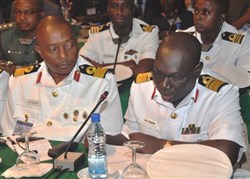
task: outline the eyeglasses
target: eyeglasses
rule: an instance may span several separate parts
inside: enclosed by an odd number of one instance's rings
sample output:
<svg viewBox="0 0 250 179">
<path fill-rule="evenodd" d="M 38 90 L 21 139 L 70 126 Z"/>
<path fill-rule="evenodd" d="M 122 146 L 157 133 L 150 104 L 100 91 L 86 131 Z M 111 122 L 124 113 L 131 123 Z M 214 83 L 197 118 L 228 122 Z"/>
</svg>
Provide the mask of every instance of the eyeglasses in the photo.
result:
<svg viewBox="0 0 250 179">
<path fill-rule="evenodd" d="M 23 14 L 25 16 L 31 16 L 36 13 L 40 12 L 40 10 L 27 10 L 23 11 L 19 10 L 15 10 L 15 15 L 17 16 L 21 16 Z"/>
<path fill-rule="evenodd" d="M 197 64 L 196 64 L 183 75 L 182 76 L 170 75 L 166 75 L 162 73 L 154 67 L 153 68 L 153 78 L 156 83 L 158 83 L 162 81 L 166 78 L 167 78 L 173 82 L 174 83 L 180 83 L 184 82 L 186 77 L 187 77 L 189 73 L 193 71 L 194 68 L 200 64 L 200 62 Z"/>
</svg>

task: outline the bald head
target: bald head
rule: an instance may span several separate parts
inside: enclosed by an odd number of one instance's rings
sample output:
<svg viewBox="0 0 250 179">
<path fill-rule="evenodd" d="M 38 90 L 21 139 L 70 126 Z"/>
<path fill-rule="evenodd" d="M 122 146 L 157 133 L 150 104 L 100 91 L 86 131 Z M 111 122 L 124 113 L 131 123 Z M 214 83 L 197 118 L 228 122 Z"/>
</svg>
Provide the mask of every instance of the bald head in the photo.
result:
<svg viewBox="0 0 250 179">
<path fill-rule="evenodd" d="M 41 40 L 43 40 L 45 35 L 50 35 L 54 34 L 54 35 L 58 34 L 58 32 L 64 31 L 68 31 L 74 36 L 72 29 L 69 23 L 61 16 L 46 16 L 46 17 L 42 19 L 40 23 L 38 24 L 35 37 L 36 37 L 36 43 L 39 44 Z"/>
<path fill-rule="evenodd" d="M 153 79 L 155 84 L 157 88 L 161 94 L 163 100 L 173 103 L 174 106 L 177 106 L 192 90 L 196 84 L 196 80 L 199 76 L 201 72 L 202 68 L 202 63 L 199 63 L 200 59 L 201 51 L 201 46 L 198 40 L 193 36 L 187 33 L 177 32 L 170 35 L 164 38 L 159 47 L 157 51 L 156 58 L 154 62 L 153 73 Z"/>
<path fill-rule="evenodd" d="M 163 39 L 159 46 L 157 53 L 157 54 L 161 52 L 162 50 L 173 51 L 179 51 L 182 55 L 185 60 L 192 61 L 191 64 L 197 64 L 200 60 L 201 50 L 201 46 L 199 41 L 193 36 L 187 33 L 181 32 L 175 32 L 177 33 L 173 33 Z"/>
</svg>

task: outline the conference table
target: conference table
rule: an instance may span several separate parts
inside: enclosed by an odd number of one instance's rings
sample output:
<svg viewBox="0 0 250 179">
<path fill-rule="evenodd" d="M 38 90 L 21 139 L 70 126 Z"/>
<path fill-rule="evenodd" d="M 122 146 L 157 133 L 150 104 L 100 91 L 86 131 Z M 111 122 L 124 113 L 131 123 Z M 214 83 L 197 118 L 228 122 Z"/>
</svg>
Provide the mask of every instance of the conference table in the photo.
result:
<svg viewBox="0 0 250 179">
<path fill-rule="evenodd" d="M 18 156 L 17 153 L 16 153 L 9 148 L 6 144 L 1 144 L 0 147 L 0 158 L 2 158 L 2 163 L 0 163 L 0 175 L 6 170 L 15 164 L 17 156 Z M 129 82 L 127 83 L 122 84 L 124 85 L 119 86 L 119 91 L 123 114 L 125 114 L 128 103 L 128 101 L 130 90 L 131 83 Z M 62 174 L 60 178 L 68 178 L 72 179 L 77 178 L 77 173 L 79 170 L 84 168 L 87 167 L 87 159 L 85 154 L 85 161 L 79 168 L 79 169 L 74 172 L 66 172 Z M 85 153 L 84 145 L 80 144 L 77 149 L 76 151 Z M 50 141 L 51 145 L 53 146 L 59 143 L 60 142 L 54 141 Z M 53 178 L 59 173 L 57 172 L 50 177 L 51 178 Z M 52 163 L 52 161 L 48 161 L 46 162 Z M 0 177 L 1 179 L 1 175 Z"/>
</svg>

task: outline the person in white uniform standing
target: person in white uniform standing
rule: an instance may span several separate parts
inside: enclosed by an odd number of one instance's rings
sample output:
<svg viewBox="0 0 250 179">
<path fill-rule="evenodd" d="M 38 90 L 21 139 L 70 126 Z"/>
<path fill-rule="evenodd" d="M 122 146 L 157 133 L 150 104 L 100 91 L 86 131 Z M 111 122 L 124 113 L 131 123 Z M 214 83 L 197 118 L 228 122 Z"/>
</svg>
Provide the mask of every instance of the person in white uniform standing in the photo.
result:
<svg viewBox="0 0 250 179">
<path fill-rule="evenodd" d="M 80 50 L 80 55 L 86 57 L 90 62 L 96 66 L 101 66 L 101 67 L 115 64 L 115 61 L 128 67 L 132 70 L 134 75 L 144 72 L 151 71 L 152 69 L 153 60 L 155 59 L 155 54 L 159 43 L 159 39 L 158 34 L 159 30 L 157 26 L 152 26 L 140 20 L 133 17 L 135 9 L 134 0 L 108 0 L 108 13 L 110 17 L 111 22 L 100 26 L 94 27 L 90 30 L 90 35 L 88 40 Z"/>
<path fill-rule="evenodd" d="M 165 147 L 178 144 L 195 143 L 211 146 L 222 150 L 229 158 L 233 164 L 240 160 L 242 152 L 246 150 L 246 145 L 244 141 L 242 125 L 243 121 L 240 112 L 238 87 L 217 79 L 218 74 L 204 67 L 201 61 L 200 63 L 201 46 L 198 40 L 190 34 L 181 32 L 177 32 L 165 37 L 159 46 L 154 64 L 152 73 L 139 74 L 132 85 L 130 94 L 129 105 L 125 117 L 126 121 L 123 127 L 121 134 L 107 137 L 107 142 L 113 144 L 121 144 L 125 141 L 130 140 L 139 140 L 145 142 L 145 147 L 139 150 L 145 153 L 153 153 Z"/>
<path fill-rule="evenodd" d="M 36 35 L 36 44 L 35 48 L 44 61 L 40 64 L 19 69 L 15 71 L 14 76 L 10 78 L 9 87 L 9 95 L 6 105 L 6 109 L 1 120 L 2 127 L 4 136 L 21 133 L 23 128 L 32 126 L 31 130 L 36 131 L 38 136 L 43 136 L 48 139 L 53 140 L 65 141 L 70 140 L 85 120 L 99 100 L 101 95 L 106 91 L 110 92 L 106 100 L 97 108 L 96 112 L 99 112 L 101 116 L 101 122 L 106 132 L 110 134 L 115 134 L 120 133 L 123 122 L 120 100 L 115 79 L 113 74 L 108 73 L 106 69 L 97 68 L 90 65 L 86 60 L 79 56 L 75 37 L 68 22 L 61 17 L 57 16 L 47 16 L 39 25 Z M 88 126 L 86 125 L 81 132 L 84 132 Z"/>
</svg>

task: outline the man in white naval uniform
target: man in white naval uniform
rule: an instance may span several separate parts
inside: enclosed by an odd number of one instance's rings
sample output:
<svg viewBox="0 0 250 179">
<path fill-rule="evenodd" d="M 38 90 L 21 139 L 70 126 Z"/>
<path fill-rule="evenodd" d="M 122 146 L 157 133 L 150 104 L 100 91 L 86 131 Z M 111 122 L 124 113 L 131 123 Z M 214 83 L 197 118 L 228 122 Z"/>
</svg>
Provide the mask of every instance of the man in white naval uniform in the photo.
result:
<svg viewBox="0 0 250 179">
<path fill-rule="evenodd" d="M 110 18 L 111 22 L 102 26 L 94 27 L 90 30 L 90 35 L 88 40 L 84 46 L 80 50 L 80 55 L 87 57 L 90 62 L 96 66 L 101 66 L 101 67 L 114 64 L 116 60 L 116 54 L 117 56 L 117 63 L 122 64 L 132 69 L 134 75 L 144 72 L 150 71 L 152 68 L 153 60 L 155 59 L 155 55 L 159 42 L 158 32 L 159 30 L 157 26 L 151 26 L 140 20 L 133 17 L 134 11 L 134 0 L 120 0 L 116 1 L 112 0 L 108 0 L 108 11 Z"/>
<path fill-rule="evenodd" d="M 229 158 L 233 164 L 239 160 L 246 149 L 246 145 L 244 141 L 242 128 L 243 122 L 240 112 L 238 87 L 234 85 L 226 83 L 210 75 L 219 76 L 211 70 L 204 68 L 200 59 L 201 47 L 199 42 L 196 38 L 189 34 L 181 32 L 177 32 L 172 34 L 164 39 L 161 43 L 157 52 L 152 74 L 148 73 L 137 75 L 136 82 L 132 84 L 128 108 L 125 117 L 126 121 L 121 134 L 116 136 L 108 137 L 108 143 L 120 144 L 127 140 L 140 140 L 145 142 L 145 147 L 141 151 L 147 153 L 153 153 L 166 146 L 179 144 L 194 143 L 211 146 L 222 150 Z"/>
<path fill-rule="evenodd" d="M 228 10 L 228 4 L 227 0 L 223 0 L 219 1 L 215 0 L 196 0 L 194 6 L 194 26 L 184 31 L 189 32 L 193 34 L 200 42 L 204 48 L 202 48 L 201 60 L 205 66 L 214 70 L 227 78 L 232 82 L 236 82 L 243 77 L 238 75 L 237 71 L 242 71 L 246 73 L 250 71 L 250 37 L 249 33 L 245 32 L 241 33 L 233 26 L 225 22 L 226 15 Z M 246 85 L 243 87 L 250 86 L 250 75 L 249 73 L 243 82 Z"/>
<path fill-rule="evenodd" d="M 69 24 L 61 17 L 57 16 L 47 16 L 40 24 L 36 36 L 36 50 L 44 60 L 41 64 L 21 69 L 15 71 L 14 76 L 10 78 L 9 87 L 9 97 L 6 104 L 6 109 L 1 122 L 2 122 L 3 135 L 7 136 L 12 134 L 17 124 L 24 123 L 33 124 L 32 130 L 37 131 L 37 135 L 42 136 L 48 139 L 53 140 L 66 141 L 71 139 L 99 100 L 101 95 L 105 91 L 110 92 L 106 100 L 97 108 L 96 112 L 99 112 L 101 116 L 101 122 L 106 132 L 110 134 L 115 134 L 120 133 L 123 122 L 121 107 L 116 82 L 113 75 L 108 73 L 106 69 L 97 68 L 92 66 L 84 59 L 78 55 L 77 43 Z M 82 132 L 88 129 L 86 125 Z"/>
</svg>

